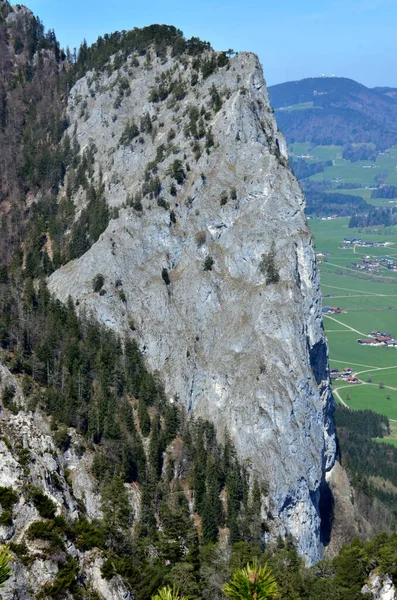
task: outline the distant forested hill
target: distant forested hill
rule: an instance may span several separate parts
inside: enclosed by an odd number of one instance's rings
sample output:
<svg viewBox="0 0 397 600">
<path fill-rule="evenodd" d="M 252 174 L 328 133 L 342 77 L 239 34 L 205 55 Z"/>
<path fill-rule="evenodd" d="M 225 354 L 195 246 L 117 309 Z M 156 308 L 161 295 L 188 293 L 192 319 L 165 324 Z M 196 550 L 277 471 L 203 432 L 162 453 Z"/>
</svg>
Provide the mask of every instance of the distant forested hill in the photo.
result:
<svg viewBox="0 0 397 600">
<path fill-rule="evenodd" d="M 342 145 L 360 143 L 374 143 L 377 150 L 386 150 L 397 143 L 397 90 L 393 88 L 378 88 L 370 89 L 350 79 L 331 77 L 311 78 L 298 81 L 289 82 L 269 87 L 271 103 L 277 114 L 277 122 L 290 144 L 296 142 L 310 142 L 316 145 Z"/>
</svg>

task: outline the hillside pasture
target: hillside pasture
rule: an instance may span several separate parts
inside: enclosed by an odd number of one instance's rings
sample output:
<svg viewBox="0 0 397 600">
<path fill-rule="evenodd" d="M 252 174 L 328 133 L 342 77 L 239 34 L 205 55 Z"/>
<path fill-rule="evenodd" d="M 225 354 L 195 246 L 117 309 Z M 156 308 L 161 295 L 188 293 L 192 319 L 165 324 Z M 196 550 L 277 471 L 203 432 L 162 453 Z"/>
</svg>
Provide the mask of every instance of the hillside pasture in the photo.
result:
<svg viewBox="0 0 397 600">
<path fill-rule="evenodd" d="M 295 157 L 299 157 L 308 153 L 311 144 L 308 142 L 295 142 L 289 146 L 289 153 L 290 155 Z"/>
<path fill-rule="evenodd" d="M 384 389 L 380 389 L 376 386 L 364 385 L 352 386 L 340 389 L 339 392 L 345 404 L 350 408 L 356 410 L 362 410 L 367 409 L 385 415 L 390 419 L 397 420 L 397 391 Z M 386 398 L 390 395 L 390 399 Z"/>
<path fill-rule="evenodd" d="M 307 109 L 322 110 L 323 107 L 319 106 L 314 106 L 314 102 L 312 101 L 308 101 L 302 103 L 294 104 L 289 106 L 277 108 L 275 109 L 275 113 L 287 111 L 305 110 Z"/>
<path fill-rule="evenodd" d="M 375 163 L 368 161 L 358 161 L 354 163 L 351 162 L 342 158 L 333 159 L 333 165 L 325 168 L 323 172 L 312 175 L 309 179 L 313 181 L 322 181 L 326 180 L 341 179 L 340 183 L 348 183 L 346 184 L 358 183 L 363 186 L 370 185 L 375 185 L 375 177 L 379 171 Z M 337 190 L 342 194 L 344 190 Z M 367 165 L 371 165 L 371 167 L 367 169 Z"/>
</svg>

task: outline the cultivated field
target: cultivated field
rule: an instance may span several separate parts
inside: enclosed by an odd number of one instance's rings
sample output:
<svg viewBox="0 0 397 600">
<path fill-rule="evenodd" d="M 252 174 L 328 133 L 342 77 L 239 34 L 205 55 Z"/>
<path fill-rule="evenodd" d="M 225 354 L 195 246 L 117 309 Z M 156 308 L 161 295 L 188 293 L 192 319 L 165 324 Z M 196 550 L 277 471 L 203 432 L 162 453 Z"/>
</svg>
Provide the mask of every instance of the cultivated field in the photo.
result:
<svg viewBox="0 0 397 600">
<path fill-rule="evenodd" d="M 387 150 L 386 154 L 378 154 L 375 161 L 368 160 L 352 162 L 342 158 L 343 154 L 343 146 L 317 146 L 312 149 L 309 143 L 293 143 L 290 148 L 290 154 L 294 158 L 309 154 L 311 158 L 304 158 L 309 163 L 313 163 L 326 160 L 333 160 L 333 165 L 325 168 L 323 172 L 312 175 L 309 179 L 315 181 L 331 180 L 339 179 L 341 184 L 361 184 L 365 191 L 365 194 L 361 193 L 359 195 L 363 196 L 365 200 L 369 201 L 370 190 L 365 190 L 365 186 L 376 186 L 376 177 L 383 173 L 385 176 L 385 182 L 389 185 L 397 185 L 397 148 L 394 147 Z M 343 188 L 343 193 L 358 193 L 358 189 L 348 191 Z"/>
</svg>

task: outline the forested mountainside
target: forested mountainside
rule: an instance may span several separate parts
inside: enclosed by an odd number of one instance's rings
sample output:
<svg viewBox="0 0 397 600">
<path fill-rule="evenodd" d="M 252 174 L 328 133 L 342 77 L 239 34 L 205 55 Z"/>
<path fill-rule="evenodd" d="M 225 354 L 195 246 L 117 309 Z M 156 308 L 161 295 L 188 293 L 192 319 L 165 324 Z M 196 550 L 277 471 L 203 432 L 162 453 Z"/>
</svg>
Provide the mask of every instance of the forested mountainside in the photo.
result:
<svg viewBox="0 0 397 600">
<path fill-rule="evenodd" d="M 286 136 L 288 143 L 309 141 L 316 145 L 331 145 L 373 144 L 379 152 L 397 144 L 397 128 L 396 124 L 397 100 L 392 90 L 381 88 L 370 89 L 350 79 L 335 77 L 318 77 L 289 82 L 269 87 L 271 104 L 277 111 L 277 120 L 280 128 Z M 368 159 L 369 146 L 361 159 Z"/>
<path fill-rule="evenodd" d="M 230 437 L 219 443 L 212 423 L 188 418 L 182 408 L 167 402 L 161 384 L 147 371 L 135 343 L 129 340 L 123 349 L 119 339 L 108 329 L 89 319 L 78 318 L 70 301 L 66 306 L 52 299 L 43 283 L 36 293 L 27 282 L 19 308 L 20 320 L 10 319 L 8 328 L 3 325 L 1 381 L 0 386 L 3 414 L 1 423 L 0 534 L 3 541 L 8 541 L 13 557 L 12 576 L 2 591 L 3 598 L 61 597 L 88 598 L 93 596 L 116 599 L 132 592 L 135 598 L 148 598 L 163 584 L 177 585 L 190 598 L 224 598 L 220 589 L 235 569 L 256 558 L 271 565 L 282 598 L 314 600 L 326 594 L 335 599 L 356 598 L 368 580 L 372 589 L 391 585 L 396 576 L 393 557 L 397 549 L 396 536 L 381 535 L 366 544 L 356 540 L 330 562 L 324 561 L 309 570 L 298 556 L 293 538 L 269 540 L 276 516 L 269 511 L 262 515 L 261 499 L 268 491 L 249 477 L 247 466 L 239 461 Z M 346 413 L 342 426 L 352 428 L 353 415 Z M 19 337 L 29 340 L 28 345 L 14 352 Z M 44 369 L 49 360 L 56 360 L 56 369 Z"/>
<path fill-rule="evenodd" d="M 354 598 L 366 584 L 375 593 L 380 584 L 393 586 L 395 537 L 382 536 L 369 543 L 355 541 L 331 561 L 310 569 L 330 540 L 334 555 L 344 539 L 333 539 L 331 490 L 338 492 L 332 410 L 318 280 L 310 236 L 303 214 L 304 199 L 288 167 L 285 144 L 272 115 L 261 70 L 255 55 L 218 52 L 196 38 L 187 41 L 174 26 L 155 26 L 102 36 L 91 48 L 83 43 L 76 57 L 62 51 L 55 38 L 26 8 L 0 0 L 0 78 L 2 83 L 0 301 L 0 381 L 1 405 L 0 537 L 11 548 L 12 574 L 1 593 L 5 600 L 41 598 L 149 598 L 164 584 L 176 585 L 188 598 L 225 598 L 222 587 L 236 569 L 254 558 L 270 564 L 282 598 Z M 350 522 L 362 524 L 354 508 L 349 507 Z"/>
</svg>

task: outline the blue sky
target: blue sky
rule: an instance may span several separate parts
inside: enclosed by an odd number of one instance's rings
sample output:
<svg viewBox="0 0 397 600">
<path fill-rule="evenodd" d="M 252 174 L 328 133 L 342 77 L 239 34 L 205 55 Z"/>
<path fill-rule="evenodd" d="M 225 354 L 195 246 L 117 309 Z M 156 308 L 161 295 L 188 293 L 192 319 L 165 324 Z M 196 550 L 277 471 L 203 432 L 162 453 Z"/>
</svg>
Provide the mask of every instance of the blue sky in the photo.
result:
<svg viewBox="0 0 397 600">
<path fill-rule="evenodd" d="M 62 46 L 78 47 L 84 37 L 91 44 L 98 36 L 108 32 L 157 23 L 172 24 L 182 29 L 187 37 L 197 36 L 210 42 L 215 49 L 249 50 L 258 54 L 264 68 L 264 74 L 269 85 L 321 74 L 351 77 L 369 86 L 384 85 L 397 87 L 397 0 L 159 0 L 25 0 L 25 4 L 43 21 L 46 28 L 53 28 Z"/>
</svg>

